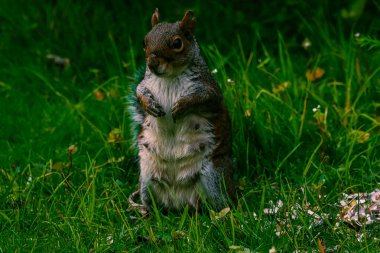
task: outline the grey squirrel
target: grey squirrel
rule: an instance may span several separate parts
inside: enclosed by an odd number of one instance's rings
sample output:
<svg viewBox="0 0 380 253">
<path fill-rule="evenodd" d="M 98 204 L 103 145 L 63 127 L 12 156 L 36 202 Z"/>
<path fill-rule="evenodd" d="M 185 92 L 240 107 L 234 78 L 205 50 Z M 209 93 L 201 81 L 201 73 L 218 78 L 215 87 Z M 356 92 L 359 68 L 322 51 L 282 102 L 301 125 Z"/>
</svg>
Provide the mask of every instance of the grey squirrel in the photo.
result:
<svg viewBox="0 0 380 253">
<path fill-rule="evenodd" d="M 140 197 L 143 205 L 149 209 L 153 205 L 152 198 L 158 206 L 168 210 L 180 210 L 187 205 L 197 210 L 200 201 L 204 201 L 212 208 L 218 210 L 228 206 L 228 195 L 234 200 L 234 187 L 232 176 L 231 121 L 221 91 L 216 81 L 212 76 L 202 56 L 194 35 L 196 22 L 193 18 L 193 11 L 187 11 L 182 20 L 174 23 L 159 22 L 159 13 L 157 8 L 151 18 L 152 30 L 144 37 L 144 49 L 146 60 L 146 66 L 143 78 L 138 84 L 136 90 L 136 95 L 130 107 L 138 131 L 136 140 L 138 147 L 138 152 L 140 169 L 139 188 Z"/>
</svg>

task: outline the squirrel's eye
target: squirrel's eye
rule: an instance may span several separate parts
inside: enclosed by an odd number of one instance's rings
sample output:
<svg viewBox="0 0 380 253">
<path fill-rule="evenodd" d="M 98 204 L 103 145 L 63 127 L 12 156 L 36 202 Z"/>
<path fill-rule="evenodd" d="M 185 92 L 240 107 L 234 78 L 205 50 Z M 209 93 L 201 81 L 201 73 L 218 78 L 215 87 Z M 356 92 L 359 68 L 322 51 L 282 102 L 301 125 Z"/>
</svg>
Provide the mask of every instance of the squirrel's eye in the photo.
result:
<svg viewBox="0 0 380 253">
<path fill-rule="evenodd" d="M 176 37 L 173 41 L 172 43 L 172 47 L 174 51 L 179 52 L 183 50 L 183 45 L 182 41 L 180 37 Z"/>
</svg>

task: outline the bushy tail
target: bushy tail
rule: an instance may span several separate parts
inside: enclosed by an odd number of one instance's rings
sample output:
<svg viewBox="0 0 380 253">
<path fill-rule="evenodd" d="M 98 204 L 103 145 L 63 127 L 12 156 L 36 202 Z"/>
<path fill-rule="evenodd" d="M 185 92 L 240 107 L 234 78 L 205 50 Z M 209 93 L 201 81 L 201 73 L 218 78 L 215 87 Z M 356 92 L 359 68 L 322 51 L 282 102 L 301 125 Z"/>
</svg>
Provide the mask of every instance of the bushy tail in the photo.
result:
<svg viewBox="0 0 380 253">
<path fill-rule="evenodd" d="M 128 95 L 126 96 L 127 104 L 127 112 L 129 120 L 129 128 L 131 132 L 131 134 L 133 138 L 133 147 L 135 147 L 135 151 L 137 152 L 137 142 L 138 134 L 140 133 L 144 119 L 144 113 L 137 99 L 136 93 L 136 89 L 139 83 L 143 80 L 145 72 L 145 65 L 144 67 L 140 67 L 136 72 L 134 79 L 135 79 L 134 83 L 129 87 L 128 91 Z"/>
</svg>

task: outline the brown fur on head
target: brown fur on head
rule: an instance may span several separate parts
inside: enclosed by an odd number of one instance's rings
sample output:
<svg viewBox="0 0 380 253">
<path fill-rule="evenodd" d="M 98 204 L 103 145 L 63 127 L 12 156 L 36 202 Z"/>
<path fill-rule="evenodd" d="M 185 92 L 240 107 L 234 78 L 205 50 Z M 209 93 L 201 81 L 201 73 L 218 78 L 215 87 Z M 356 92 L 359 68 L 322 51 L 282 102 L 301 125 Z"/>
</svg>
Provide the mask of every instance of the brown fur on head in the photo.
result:
<svg viewBox="0 0 380 253">
<path fill-rule="evenodd" d="M 151 22 L 152 24 L 152 30 L 144 37 L 144 48 L 147 64 L 147 65 L 152 72 L 158 76 L 169 77 L 177 74 L 184 70 L 193 58 L 194 48 L 196 45 L 193 35 L 196 23 L 193 17 L 193 11 L 187 11 L 181 21 L 174 23 L 159 22 L 159 13 L 157 8 L 152 16 Z"/>
</svg>

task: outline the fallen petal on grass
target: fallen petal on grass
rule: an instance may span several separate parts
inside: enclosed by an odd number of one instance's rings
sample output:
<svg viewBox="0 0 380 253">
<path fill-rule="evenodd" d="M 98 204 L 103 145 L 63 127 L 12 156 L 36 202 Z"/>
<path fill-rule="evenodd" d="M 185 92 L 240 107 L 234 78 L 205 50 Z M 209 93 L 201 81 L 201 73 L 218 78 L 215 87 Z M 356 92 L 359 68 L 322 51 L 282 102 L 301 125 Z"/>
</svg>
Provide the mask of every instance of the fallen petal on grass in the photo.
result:
<svg viewBox="0 0 380 253">
<path fill-rule="evenodd" d="M 373 192 L 367 193 L 356 193 L 348 195 L 343 193 L 345 199 L 340 201 L 340 213 L 339 218 L 344 222 L 352 225 L 361 227 L 365 224 L 368 225 L 380 221 L 379 211 L 380 209 L 380 204 L 379 200 L 380 196 L 380 190 L 376 188 Z"/>
<path fill-rule="evenodd" d="M 308 69 L 306 72 L 306 77 L 308 81 L 315 81 L 319 79 L 324 76 L 325 72 L 325 70 L 319 67 L 318 67 L 314 70 Z"/>
<path fill-rule="evenodd" d="M 212 221 L 215 221 L 221 219 L 227 215 L 229 213 L 231 209 L 228 207 L 227 207 L 223 209 L 219 212 L 216 212 L 212 210 L 210 210 L 210 217 Z"/>
</svg>

